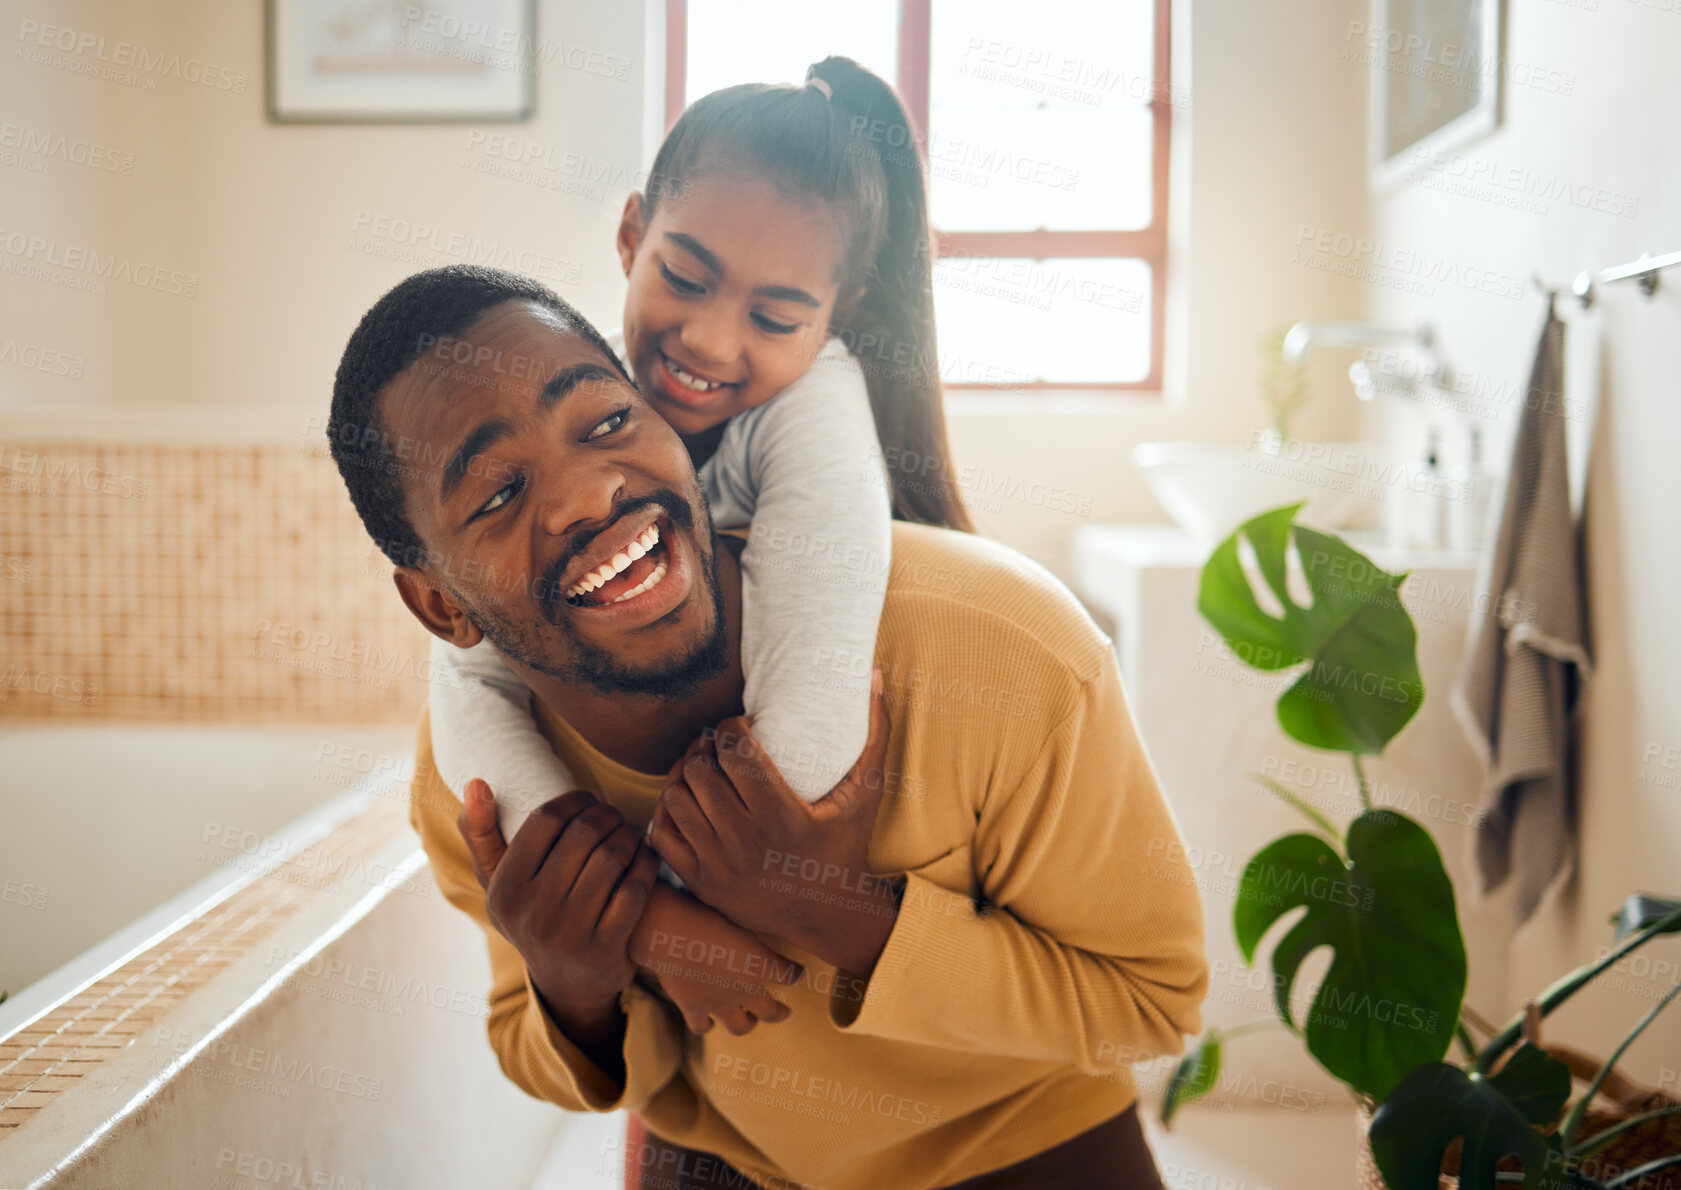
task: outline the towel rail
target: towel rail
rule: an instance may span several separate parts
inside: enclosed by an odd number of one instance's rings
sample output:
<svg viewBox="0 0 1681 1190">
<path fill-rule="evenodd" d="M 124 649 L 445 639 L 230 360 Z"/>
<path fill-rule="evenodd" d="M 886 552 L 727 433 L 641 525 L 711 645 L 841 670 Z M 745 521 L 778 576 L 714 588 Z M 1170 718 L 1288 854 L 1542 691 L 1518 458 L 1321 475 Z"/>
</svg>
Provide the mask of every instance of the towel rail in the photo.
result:
<svg viewBox="0 0 1681 1190">
<path fill-rule="evenodd" d="M 1658 289 L 1658 277 L 1660 270 L 1681 265 L 1681 250 L 1660 255 L 1644 253 L 1637 260 L 1597 271 L 1583 270 L 1573 279 L 1570 290 L 1582 308 L 1589 308 L 1594 304 L 1599 286 L 1628 280 L 1637 280 L 1644 295 L 1651 297 Z M 1536 284 L 1549 295 L 1556 296 L 1561 292 L 1560 287 L 1550 286 L 1536 276 Z"/>
</svg>

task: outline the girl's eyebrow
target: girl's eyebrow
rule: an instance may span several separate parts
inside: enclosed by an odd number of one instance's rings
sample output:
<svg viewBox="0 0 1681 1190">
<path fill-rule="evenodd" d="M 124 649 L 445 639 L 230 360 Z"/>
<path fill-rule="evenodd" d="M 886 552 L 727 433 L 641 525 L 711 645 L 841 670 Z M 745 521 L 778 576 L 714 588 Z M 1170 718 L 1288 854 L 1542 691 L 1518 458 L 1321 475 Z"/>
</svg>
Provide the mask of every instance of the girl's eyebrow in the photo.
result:
<svg viewBox="0 0 1681 1190">
<path fill-rule="evenodd" d="M 717 277 L 722 278 L 725 274 L 722 262 L 713 253 L 688 234 L 667 231 L 664 236 L 690 254 Z M 752 291 L 756 296 L 779 300 L 791 301 L 814 308 L 820 308 L 822 304 L 819 299 L 803 289 L 787 286 L 761 286 Z"/>
<path fill-rule="evenodd" d="M 681 233 L 667 231 L 665 235 L 667 239 L 675 243 L 697 259 L 714 274 L 722 277 L 725 271 L 719 258 L 691 236 Z"/>
</svg>

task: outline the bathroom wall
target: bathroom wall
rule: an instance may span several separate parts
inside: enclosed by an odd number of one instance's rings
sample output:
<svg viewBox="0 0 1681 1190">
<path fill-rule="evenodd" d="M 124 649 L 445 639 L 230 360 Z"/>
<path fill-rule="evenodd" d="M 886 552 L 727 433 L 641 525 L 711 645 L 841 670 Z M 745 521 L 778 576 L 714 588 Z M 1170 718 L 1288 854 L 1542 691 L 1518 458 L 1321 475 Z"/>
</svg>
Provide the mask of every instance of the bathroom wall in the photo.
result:
<svg viewBox="0 0 1681 1190">
<path fill-rule="evenodd" d="M 1474 423 L 1485 427 L 1497 465 L 1505 464 L 1546 302 L 1527 282 L 1532 272 L 1566 287 L 1575 273 L 1681 248 L 1681 78 L 1681 6 L 1649 0 L 1575 0 L 1507 5 L 1502 122 L 1495 133 L 1420 167 L 1412 178 L 1374 203 L 1371 310 L 1386 319 L 1431 318 L 1478 411 L 1467 419 L 1440 417 L 1452 450 Z M 1561 299 L 1571 368 L 1598 379 L 1597 397 L 1586 382 L 1565 391 L 1566 430 L 1587 462 L 1584 515 L 1586 587 L 1596 672 L 1584 695 L 1580 723 L 1580 872 L 1514 945 L 1507 1010 L 1609 943 L 1607 916 L 1631 890 L 1681 894 L 1681 685 L 1675 677 L 1681 642 L 1672 596 L 1681 580 L 1675 521 L 1681 490 L 1674 449 L 1681 440 L 1681 278 L 1671 271 L 1650 300 L 1632 282 L 1603 288 L 1591 313 Z M 1681 939 L 1654 944 L 1549 1024 L 1548 1033 L 1605 1053 L 1674 981 L 1681 966 Z M 1671 1012 L 1654 1026 L 1619 1067 L 1630 1077 L 1676 1091 L 1681 1043 L 1681 1016 Z M 1417 450 L 1427 416 L 1419 409 L 1394 413 L 1396 433 Z M 1444 269 L 1431 281 L 1396 262 L 1421 248 Z M 1485 291 L 1455 281 L 1475 268 L 1518 279 Z M 1349 63 L 1347 73 L 1365 80 L 1366 68 Z M 1404 292 L 1422 280 L 1431 293 Z"/>
<path fill-rule="evenodd" d="M 274 404 L 323 410 L 338 354 L 361 312 L 393 281 L 420 268 L 456 262 L 473 250 L 540 276 L 595 317 L 616 311 L 622 283 L 610 235 L 629 180 L 640 167 L 642 28 L 639 4 L 541 3 L 542 28 L 560 47 L 540 81 L 535 117 L 527 123 L 478 127 L 579 155 L 577 161 L 544 176 L 581 194 L 477 172 L 507 163 L 486 153 L 467 125 L 284 125 L 267 122 L 265 104 L 263 3 L 30 1 L 13 7 L 5 32 L 12 45 L 50 61 L 17 60 L 0 82 L 0 113 L 20 125 L 108 146 L 123 168 L 109 172 L 47 159 L 42 171 L 10 170 L 5 228 L 181 275 L 151 288 L 111 281 L 105 294 L 7 276 L 6 289 L 19 297 L 19 320 L 6 330 L 31 343 L 83 326 L 73 342 L 50 344 L 87 360 L 78 377 L 31 373 L 9 377 L 6 392 L 66 406 L 113 403 Z M 78 54 L 43 48 L 22 32 L 29 21 L 103 39 L 107 56 L 119 40 L 214 67 L 214 87 L 149 75 L 133 86 L 77 72 L 102 67 L 96 46 Z M 593 51 L 606 75 L 564 66 L 574 45 Z"/>
<path fill-rule="evenodd" d="M 535 118 L 517 126 L 275 126 L 265 118 L 261 4 L 24 0 L 5 27 L 5 37 L 27 53 L 0 77 L 0 119 L 104 147 L 111 170 L 46 158 L 6 169 L 8 197 L 0 229 L 9 336 L 47 366 L 0 366 L 0 407 L 47 404 L 60 411 L 160 404 L 274 406 L 293 411 L 299 436 L 324 408 L 338 354 L 356 318 L 384 288 L 412 270 L 451 262 L 450 237 L 476 237 L 484 250 L 509 252 L 603 325 L 617 321 L 624 291 L 610 236 L 625 195 L 650 156 L 648 91 L 657 95 L 660 4 L 539 0 L 540 34 L 563 47 L 595 51 L 604 74 L 552 64 L 540 75 Z M 1362 152 L 1363 80 L 1336 67 L 1340 7 L 1330 0 L 1261 7 L 1222 0 L 1176 7 L 1174 87 L 1189 97 L 1176 111 L 1174 245 L 1167 393 L 1159 399 L 953 395 L 952 438 L 983 528 L 1064 574 L 1070 534 L 1084 522 L 1165 520 L 1129 459 L 1134 443 L 1161 438 L 1243 442 L 1264 419 L 1255 391 L 1259 337 L 1298 318 L 1356 315 L 1365 299 L 1358 282 L 1291 262 L 1297 228 L 1306 220 L 1362 229 L 1367 195 L 1346 164 Z M 225 89 L 160 76 L 132 85 L 79 72 L 107 68 L 94 48 L 71 54 L 37 46 L 29 21 L 208 62 Z M 59 260 L 74 249 L 126 261 L 158 287 L 113 280 L 91 293 L 86 272 L 54 266 L 48 280 L 16 275 L 31 237 L 52 244 Z M 1346 438 L 1354 417 L 1337 361 L 1315 363 L 1316 398 L 1300 425 L 1304 437 Z M 521 180 L 485 147 L 492 132 L 553 150 L 561 165 Z M 1086 517 L 1048 507 L 1033 485 L 1050 483 L 1075 492 Z"/>
<path fill-rule="evenodd" d="M 207 420 L 142 422 L 119 408 L 101 413 L 98 440 L 72 418 L 0 414 L 0 719 L 231 721 L 244 722 L 412 722 L 431 679 L 426 633 L 393 595 L 389 564 L 362 529 L 320 435 L 305 437 L 289 418 L 265 427 L 249 417 L 213 428 Z"/>
</svg>

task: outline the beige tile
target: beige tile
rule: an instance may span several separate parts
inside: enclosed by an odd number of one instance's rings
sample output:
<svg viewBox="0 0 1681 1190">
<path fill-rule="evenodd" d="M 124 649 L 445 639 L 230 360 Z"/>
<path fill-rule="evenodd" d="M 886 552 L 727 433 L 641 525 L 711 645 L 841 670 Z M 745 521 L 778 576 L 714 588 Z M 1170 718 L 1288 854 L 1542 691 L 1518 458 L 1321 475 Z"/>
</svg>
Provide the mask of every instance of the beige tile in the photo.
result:
<svg viewBox="0 0 1681 1190">
<path fill-rule="evenodd" d="M 0 718 L 136 718 L 145 720 L 411 722 L 425 693 L 423 683 L 353 657 L 350 650 L 417 662 L 425 656 L 426 637 L 391 594 L 384 566 L 356 517 L 326 450 L 308 454 L 286 446 L 179 448 L 160 444 L 124 448 L 81 442 L 32 443 L 45 468 L 99 470 L 118 477 L 111 494 L 25 475 L 33 483 L 0 485 L 0 553 L 32 561 L 36 577 L 9 596 L 0 618 L 0 654 L 31 680 L 0 692 Z M 144 484 L 145 500 L 123 498 Z"/>
</svg>

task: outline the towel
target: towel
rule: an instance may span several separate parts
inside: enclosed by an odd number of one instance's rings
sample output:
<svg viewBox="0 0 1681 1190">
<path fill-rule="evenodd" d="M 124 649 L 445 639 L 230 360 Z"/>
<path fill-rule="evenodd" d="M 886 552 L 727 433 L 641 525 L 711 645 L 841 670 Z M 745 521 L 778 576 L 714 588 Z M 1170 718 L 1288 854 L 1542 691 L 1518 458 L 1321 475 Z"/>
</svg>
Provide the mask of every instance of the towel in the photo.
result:
<svg viewBox="0 0 1681 1190">
<path fill-rule="evenodd" d="M 1528 921 L 1551 891 L 1563 885 L 1575 869 L 1574 808 L 1568 728 L 1580 686 L 1590 675 L 1575 527 L 1570 499 L 1563 399 L 1563 325 L 1550 303 L 1512 450 L 1497 538 L 1484 569 L 1479 614 L 1472 618 L 1464 661 L 1449 700 L 1486 768 L 1478 821 L 1471 840 L 1473 865 L 1484 896 L 1511 879 L 1515 930 Z"/>
</svg>

